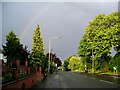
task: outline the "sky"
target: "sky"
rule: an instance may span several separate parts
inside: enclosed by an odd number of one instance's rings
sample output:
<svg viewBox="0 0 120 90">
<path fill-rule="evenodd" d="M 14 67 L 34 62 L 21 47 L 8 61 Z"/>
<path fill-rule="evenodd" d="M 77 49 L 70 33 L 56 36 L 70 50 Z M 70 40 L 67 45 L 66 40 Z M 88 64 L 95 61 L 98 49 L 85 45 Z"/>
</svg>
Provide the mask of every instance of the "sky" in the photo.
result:
<svg viewBox="0 0 120 90">
<path fill-rule="evenodd" d="M 91 2 L 87 0 L 80 0 L 80 2 L 75 2 L 78 0 L 72 1 L 70 0 L 70 2 L 65 0 L 66 2 L 63 0 L 60 2 L 55 2 L 55 0 L 51 0 L 51 2 L 47 2 L 49 1 L 47 0 L 40 2 L 37 1 L 39 0 L 35 0 L 33 3 L 32 0 L 31 0 L 27 2 L 16 2 L 19 0 L 14 1 L 16 0 L 12 0 L 13 2 L 9 2 L 6 0 L 2 0 L 2 3 L 0 3 L 0 17 L 2 25 L 1 24 L 2 29 L 0 32 L 2 40 L 0 40 L 0 44 L 2 42 L 3 46 L 5 43 L 5 37 L 10 31 L 14 31 L 16 34 L 20 39 L 22 44 L 27 45 L 29 50 L 31 51 L 32 47 L 32 37 L 37 24 L 39 24 L 44 44 L 45 52 L 46 53 L 48 53 L 49 47 L 49 38 L 52 37 L 63 37 L 59 39 L 55 38 L 51 40 L 51 46 L 52 52 L 56 54 L 62 61 L 66 58 L 72 55 L 77 55 L 77 54 L 79 43 L 82 37 L 85 33 L 84 29 L 93 18 L 97 15 L 103 13 L 107 15 L 115 11 L 118 11 L 118 0 L 113 1 L 109 2 L 105 0 L 101 2 L 96 2 L 92 0 Z M 112 54 L 115 54 L 114 50 L 112 50 Z"/>
</svg>

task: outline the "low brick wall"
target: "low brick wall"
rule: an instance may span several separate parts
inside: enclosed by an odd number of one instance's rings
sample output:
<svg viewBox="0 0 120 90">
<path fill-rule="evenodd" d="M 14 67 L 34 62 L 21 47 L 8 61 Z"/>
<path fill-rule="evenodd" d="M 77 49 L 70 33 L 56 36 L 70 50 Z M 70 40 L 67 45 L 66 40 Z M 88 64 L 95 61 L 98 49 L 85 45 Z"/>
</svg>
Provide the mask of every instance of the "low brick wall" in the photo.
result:
<svg viewBox="0 0 120 90">
<path fill-rule="evenodd" d="M 37 72 L 36 74 L 29 76 L 28 77 L 19 79 L 9 83 L 2 85 L 2 90 L 7 90 L 11 89 L 12 90 L 17 89 L 15 90 L 20 89 L 18 90 L 30 89 L 37 81 Z"/>
<path fill-rule="evenodd" d="M 30 89 L 37 81 L 41 81 L 42 78 L 41 67 L 37 67 L 36 69 L 36 73 L 32 75 L 25 77 L 26 78 L 17 79 L 13 81 L 2 85 L 2 90 L 10 90 L 8 89 L 14 90 L 14 89 L 18 90 L 19 88 L 19 90 Z"/>
</svg>

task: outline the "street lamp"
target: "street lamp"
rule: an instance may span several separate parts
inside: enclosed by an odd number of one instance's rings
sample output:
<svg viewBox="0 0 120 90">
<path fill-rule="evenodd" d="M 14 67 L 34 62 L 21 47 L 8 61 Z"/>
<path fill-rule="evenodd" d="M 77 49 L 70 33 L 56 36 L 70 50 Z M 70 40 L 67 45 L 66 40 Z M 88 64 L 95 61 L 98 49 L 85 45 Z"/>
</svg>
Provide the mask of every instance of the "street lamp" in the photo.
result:
<svg viewBox="0 0 120 90">
<path fill-rule="evenodd" d="M 50 71 L 50 58 L 51 46 L 51 40 L 54 39 L 60 39 L 62 37 L 50 37 L 49 40 L 49 56 L 48 69 L 48 75 Z"/>
</svg>

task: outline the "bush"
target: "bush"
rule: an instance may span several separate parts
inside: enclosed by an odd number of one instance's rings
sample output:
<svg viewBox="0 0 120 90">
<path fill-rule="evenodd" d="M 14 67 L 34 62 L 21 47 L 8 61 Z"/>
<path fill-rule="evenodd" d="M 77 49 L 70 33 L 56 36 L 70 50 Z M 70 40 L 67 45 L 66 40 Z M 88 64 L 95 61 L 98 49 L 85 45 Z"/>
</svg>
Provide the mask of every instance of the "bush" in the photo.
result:
<svg viewBox="0 0 120 90">
<path fill-rule="evenodd" d="M 19 74 L 18 78 L 22 78 L 27 76 L 27 74 L 23 73 L 19 73 Z"/>
<path fill-rule="evenodd" d="M 3 83 L 7 83 L 11 81 L 12 81 L 12 73 L 8 72 L 10 73 L 8 73 L 3 76 L 2 83 L 5 84 Z"/>
<path fill-rule="evenodd" d="M 5 74 L 5 76 L 3 76 L 5 80 L 11 80 L 12 78 L 12 73 L 9 73 Z"/>
<path fill-rule="evenodd" d="M 117 72 L 120 72 L 120 53 L 116 53 L 116 54 L 112 59 L 110 62 L 109 67 L 111 71 L 115 71 L 113 69 L 113 67 L 115 67 L 117 68 Z"/>
<path fill-rule="evenodd" d="M 79 72 L 79 70 L 77 69 L 75 70 L 73 71 L 75 72 Z"/>
</svg>

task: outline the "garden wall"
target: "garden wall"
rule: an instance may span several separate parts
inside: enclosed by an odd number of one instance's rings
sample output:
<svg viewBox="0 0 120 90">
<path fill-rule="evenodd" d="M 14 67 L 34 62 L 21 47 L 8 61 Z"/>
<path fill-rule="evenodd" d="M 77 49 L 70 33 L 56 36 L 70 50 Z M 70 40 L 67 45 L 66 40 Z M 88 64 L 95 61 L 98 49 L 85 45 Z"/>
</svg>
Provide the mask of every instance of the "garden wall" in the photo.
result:
<svg viewBox="0 0 120 90">
<path fill-rule="evenodd" d="M 37 81 L 42 79 L 42 75 L 41 70 L 38 70 L 37 73 L 24 78 L 18 79 L 8 83 L 2 85 L 2 90 L 10 90 L 8 89 L 14 90 L 14 89 L 18 90 L 19 88 L 19 90 L 30 89 Z"/>
</svg>

